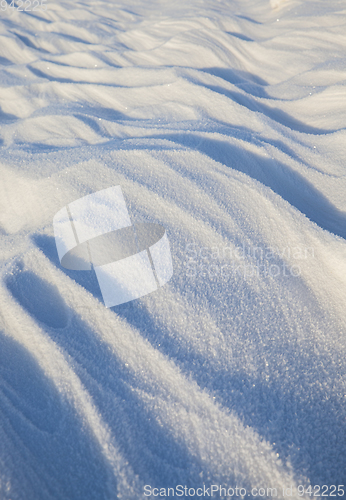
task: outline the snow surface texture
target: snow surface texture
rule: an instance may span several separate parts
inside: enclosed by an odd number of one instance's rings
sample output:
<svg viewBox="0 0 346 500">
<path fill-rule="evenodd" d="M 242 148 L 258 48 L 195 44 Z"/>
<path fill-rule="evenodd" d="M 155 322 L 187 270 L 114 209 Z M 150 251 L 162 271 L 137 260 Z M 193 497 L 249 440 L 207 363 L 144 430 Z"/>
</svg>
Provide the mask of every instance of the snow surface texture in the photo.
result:
<svg viewBox="0 0 346 500">
<path fill-rule="evenodd" d="M 346 14 L 344 1 L 290 0 L 286 2 L 199 0 L 113 2 L 48 0 L 46 12 L 0 12 L 0 144 L 0 500 L 144 499 L 143 485 L 166 488 L 180 484 L 195 488 L 212 484 L 250 488 L 276 487 L 281 498 L 283 486 L 346 484 L 346 337 L 345 310 L 346 288 L 345 72 Z M 166 286 L 141 299 L 108 310 L 104 307 L 94 273 L 67 271 L 60 266 L 53 235 L 53 217 L 62 207 L 92 192 L 121 184 L 132 221 L 159 223 L 167 229 L 174 262 L 174 276 Z M 221 274 L 220 267 L 231 262 L 256 267 L 256 273 L 240 270 Z M 274 248 L 273 255 L 258 258 L 258 249 Z M 267 273 L 269 263 L 281 272 Z"/>
</svg>

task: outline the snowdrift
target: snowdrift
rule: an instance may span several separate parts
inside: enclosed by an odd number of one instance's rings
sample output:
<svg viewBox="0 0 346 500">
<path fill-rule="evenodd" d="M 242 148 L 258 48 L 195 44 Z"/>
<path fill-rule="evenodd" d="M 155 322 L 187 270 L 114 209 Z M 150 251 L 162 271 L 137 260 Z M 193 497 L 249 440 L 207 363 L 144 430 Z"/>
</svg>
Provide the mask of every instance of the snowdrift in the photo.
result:
<svg viewBox="0 0 346 500">
<path fill-rule="evenodd" d="M 345 7 L 340 1 L 184 1 L 123 2 L 49 0 L 25 11 L 1 2 L 0 37 L 0 496 L 1 500 L 138 499 L 179 486 L 186 487 L 183 498 L 198 497 L 197 488 L 245 488 L 247 498 L 258 498 L 259 488 L 276 488 L 278 499 L 292 486 L 292 498 L 309 497 L 308 487 L 346 484 L 345 402 L 346 394 L 346 272 L 345 123 Z M 168 284 L 141 299 L 106 309 L 94 273 L 66 270 L 60 265 L 53 233 L 53 216 L 64 206 L 84 196 L 112 186 L 121 186 L 131 218 L 139 222 L 160 224 L 166 229 L 173 257 L 174 275 Z M 218 490 L 219 499 L 231 497 Z"/>
</svg>

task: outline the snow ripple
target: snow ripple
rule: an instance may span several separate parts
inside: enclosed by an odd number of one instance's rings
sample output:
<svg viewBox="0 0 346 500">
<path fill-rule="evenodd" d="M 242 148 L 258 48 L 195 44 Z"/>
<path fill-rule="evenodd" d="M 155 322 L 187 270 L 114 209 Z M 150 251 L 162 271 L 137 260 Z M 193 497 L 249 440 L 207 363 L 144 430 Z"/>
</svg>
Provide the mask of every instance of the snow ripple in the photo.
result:
<svg viewBox="0 0 346 500">
<path fill-rule="evenodd" d="M 146 3 L 48 1 L 46 11 L 22 12 L 7 8 L 0 19 L 0 307 L 0 498 L 15 500 L 143 498 L 143 485 L 166 488 L 180 484 L 195 488 L 212 484 L 253 488 L 276 487 L 281 498 L 283 489 L 300 484 L 345 484 L 346 326 L 344 308 L 346 293 L 346 215 L 343 146 L 345 139 L 345 13 L 340 2 L 294 1 L 200 1 L 172 3 L 158 0 Z M 163 224 L 172 243 L 175 275 L 169 284 L 143 299 L 105 310 L 94 275 L 60 268 L 53 237 L 52 218 L 60 208 L 88 193 L 120 184 L 134 220 Z M 237 263 L 262 271 L 221 275 L 221 267 L 230 264 L 230 253 Z M 273 276 L 263 271 L 269 261 L 280 273 Z M 253 253 L 274 249 L 270 258 Z M 300 274 L 280 272 L 296 267 Z"/>
</svg>

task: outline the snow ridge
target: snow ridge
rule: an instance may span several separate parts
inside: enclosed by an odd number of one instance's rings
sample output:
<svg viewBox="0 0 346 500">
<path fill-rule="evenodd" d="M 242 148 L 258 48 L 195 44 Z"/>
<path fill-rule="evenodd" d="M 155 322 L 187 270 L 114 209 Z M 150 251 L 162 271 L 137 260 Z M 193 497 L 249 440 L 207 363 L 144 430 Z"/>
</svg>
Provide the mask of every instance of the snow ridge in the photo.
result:
<svg viewBox="0 0 346 500">
<path fill-rule="evenodd" d="M 215 485 L 247 488 L 247 498 L 255 498 L 252 488 L 277 488 L 277 499 L 291 486 L 297 499 L 299 486 L 346 483 L 345 423 L 346 365 L 345 317 L 346 279 L 346 230 L 345 169 L 341 149 L 345 141 L 345 10 L 337 0 L 326 3 L 315 1 L 191 1 L 118 2 L 48 1 L 46 10 L 21 12 L 8 8 L 1 12 L 0 28 L 0 499 L 15 500 L 144 498 L 144 486 L 171 489 L 180 484 L 193 488 Z M 132 220 L 162 224 L 170 238 L 175 274 L 168 284 L 144 298 L 106 310 L 93 272 L 68 271 L 60 266 L 53 234 L 53 217 L 62 207 L 90 193 L 120 184 Z"/>
</svg>

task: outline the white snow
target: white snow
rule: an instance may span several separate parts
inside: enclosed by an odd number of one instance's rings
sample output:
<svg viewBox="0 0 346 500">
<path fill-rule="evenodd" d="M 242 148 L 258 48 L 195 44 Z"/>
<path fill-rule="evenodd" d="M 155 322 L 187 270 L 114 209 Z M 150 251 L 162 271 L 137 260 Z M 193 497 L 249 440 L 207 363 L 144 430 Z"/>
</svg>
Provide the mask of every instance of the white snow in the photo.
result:
<svg viewBox="0 0 346 500">
<path fill-rule="evenodd" d="M 21 12 L 2 1 L 0 13 L 0 500 L 146 499 L 144 487 L 169 489 L 180 485 L 195 489 L 214 486 L 246 488 L 246 498 L 258 498 L 258 488 L 277 488 L 277 499 L 292 485 L 292 498 L 301 498 L 297 486 L 332 485 L 346 485 L 346 320 L 346 176 L 345 163 L 346 63 L 346 5 L 340 0 L 232 0 L 74 1 L 46 1 L 47 10 Z M 146 296 L 110 309 L 105 307 L 94 271 L 70 271 L 61 267 L 54 238 L 53 219 L 58 211 L 91 193 L 121 185 L 131 221 L 161 224 L 168 232 L 175 272 L 170 282 Z M 106 205 L 104 225 L 92 227 L 96 235 L 117 224 Z"/>
</svg>

